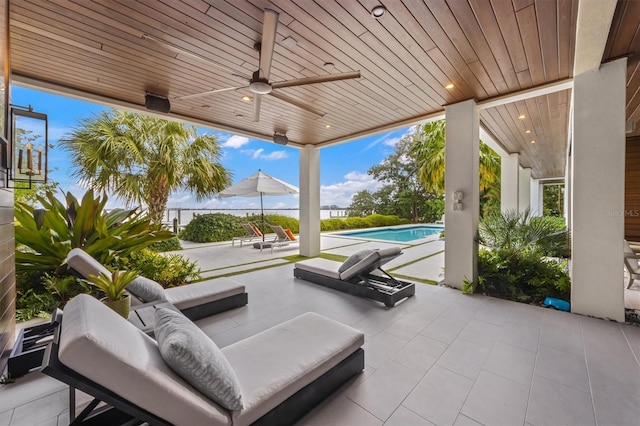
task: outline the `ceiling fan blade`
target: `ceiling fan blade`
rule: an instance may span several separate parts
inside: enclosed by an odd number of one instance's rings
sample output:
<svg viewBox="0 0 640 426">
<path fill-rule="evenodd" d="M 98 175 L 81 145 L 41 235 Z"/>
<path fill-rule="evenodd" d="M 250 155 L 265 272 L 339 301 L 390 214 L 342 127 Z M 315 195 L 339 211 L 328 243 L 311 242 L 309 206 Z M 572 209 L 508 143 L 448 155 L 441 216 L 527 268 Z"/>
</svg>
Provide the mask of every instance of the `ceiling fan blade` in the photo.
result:
<svg viewBox="0 0 640 426">
<path fill-rule="evenodd" d="M 311 106 L 307 104 L 298 101 L 292 98 L 272 91 L 269 95 L 288 103 L 298 107 L 304 110 L 312 113 L 322 118 L 326 113 Z"/>
<path fill-rule="evenodd" d="M 260 52 L 260 61 L 259 66 L 261 73 L 261 77 L 267 80 L 269 79 L 271 66 L 275 43 L 279 13 L 270 9 L 265 9 L 264 13 L 262 37 Z"/>
<path fill-rule="evenodd" d="M 173 99 L 179 100 L 180 99 L 189 99 L 201 97 L 217 93 L 219 93 L 241 89 L 246 87 L 248 86 L 240 86 L 236 87 L 232 87 L 220 89 L 211 90 L 209 91 L 203 92 L 187 95 L 173 97 Z"/>
<path fill-rule="evenodd" d="M 253 98 L 253 122 L 259 122 L 260 114 L 261 99 L 262 95 L 258 94 L 255 94 Z"/>
<path fill-rule="evenodd" d="M 273 89 L 297 86 L 342 80 L 358 78 L 361 76 L 360 71 L 353 71 L 355 72 L 350 72 L 310 77 L 288 80 L 279 82 L 275 82 L 271 84 Z"/>
<path fill-rule="evenodd" d="M 142 34 L 141 39 L 148 40 L 163 46 L 179 54 L 182 54 L 208 63 L 219 69 L 229 73 L 234 76 L 241 77 L 245 79 L 250 80 L 251 76 L 241 74 L 234 70 L 221 64 L 215 62 L 205 57 L 182 48 L 169 42 L 162 40 L 156 38 L 147 34 Z"/>
</svg>

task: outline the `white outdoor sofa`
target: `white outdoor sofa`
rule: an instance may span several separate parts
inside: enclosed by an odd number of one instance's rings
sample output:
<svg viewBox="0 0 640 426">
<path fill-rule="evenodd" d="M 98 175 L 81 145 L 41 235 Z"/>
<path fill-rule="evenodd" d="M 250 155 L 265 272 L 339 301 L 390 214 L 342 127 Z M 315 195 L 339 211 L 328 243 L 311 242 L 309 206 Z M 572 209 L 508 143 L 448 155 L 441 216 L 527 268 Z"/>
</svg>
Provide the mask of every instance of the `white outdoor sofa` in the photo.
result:
<svg viewBox="0 0 640 426">
<path fill-rule="evenodd" d="M 95 397 L 94 401 L 76 418 L 74 424 L 128 425 L 146 422 L 151 425 L 229 425 L 240 426 L 252 424 L 275 425 L 292 424 L 353 376 L 364 369 L 364 333 L 314 313 L 307 313 L 226 347 L 221 350 L 235 374 L 243 403 L 243 409 L 233 411 L 227 410 L 197 390 L 167 365 L 156 341 L 89 295 L 78 295 L 57 314 L 59 325 L 44 356 L 43 372 Z M 106 403 L 105 409 L 96 409 L 100 401 Z"/>
<path fill-rule="evenodd" d="M 248 303 L 248 296 L 244 285 L 229 278 L 220 278 L 166 289 L 162 289 L 160 285 L 152 281 L 148 284 L 160 286 L 155 293 L 159 295 L 149 300 L 141 300 L 137 298 L 132 298 L 132 304 L 154 302 L 160 300 L 166 300 L 181 311 L 192 321 L 234 308 L 243 306 Z M 101 273 L 110 275 L 110 271 L 85 251 L 79 248 L 74 248 L 67 254 L 67 264 L 82 277 L 89 279 L 90 274 L 97 276 Z"/>
</svg>

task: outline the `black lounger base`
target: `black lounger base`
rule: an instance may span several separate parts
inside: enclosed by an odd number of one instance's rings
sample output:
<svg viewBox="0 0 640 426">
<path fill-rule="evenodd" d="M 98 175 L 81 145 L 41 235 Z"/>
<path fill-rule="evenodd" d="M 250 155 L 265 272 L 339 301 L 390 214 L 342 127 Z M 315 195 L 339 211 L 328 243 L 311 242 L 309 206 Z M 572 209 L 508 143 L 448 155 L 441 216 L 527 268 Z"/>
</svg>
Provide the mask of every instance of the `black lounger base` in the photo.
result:
<svg viewBox="0 0 640 426">
<path fill-rule="evenodd" d="M 361 282 L 355 283 L 349 282 L 297 268 L 294 268 L 294 277 L 298 278 L 361 297 L 369 298 L 383 303 L 388 307 L 393 307 L 399 300 L 415 295 L 415 284 L 394 279 L 394 278 L 370 274 L 357 277 Z M 376 284 L 394 288 L 390 290 L 375 288 Z"/>
<path fill-rule="evenodd" d="M 193 321 L 217 314 L 225 311 L 246 305 L 248 302 L 248 295 L 247 292 L 231 296 L 211 302 L 198 305 L 182 310 L 181 311 L 186 317 Z"/>
<path fill-rule="evenodd" d="M 71 420 L 71 425 L 100 426 L 131 426 L 146 423 L 153 426 L 172 426 L 170 423 L 141 408 L 107 389 L 70 369 L 60 362 L 58 358 L 58 345 L 61 327 L 57 326 L 55 332 L 53 342 L 48 345 L 44 355 L 42 372 L 70 386 L 94 397 L 92 403 L 75 418 Z M 290 425 L 294 423 L 355 375 L 361 373 L 364 368 L 364 351 L 361 347 L 314 381 L 297 392 L 275 408 L 252 424 L 257 425 Z M 55 312 L 57 322 L 61 322 L 62 311 Z M 104 407 L 94 410 L 100 402 L 107 403 Z"/>
</svg>

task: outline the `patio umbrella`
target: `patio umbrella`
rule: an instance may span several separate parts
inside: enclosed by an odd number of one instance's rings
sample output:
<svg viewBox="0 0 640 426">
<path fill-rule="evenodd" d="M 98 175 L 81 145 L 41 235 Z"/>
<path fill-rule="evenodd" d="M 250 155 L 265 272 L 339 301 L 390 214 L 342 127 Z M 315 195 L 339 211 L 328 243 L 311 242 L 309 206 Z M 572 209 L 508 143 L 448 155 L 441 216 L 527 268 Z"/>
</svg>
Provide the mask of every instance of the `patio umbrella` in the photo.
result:
<svg viewBox="0 0 640 426">
<path fill-rule="evenodd" d="M 225 189 L 218 194 L 221 197 L 230 197 L 234 196 L 251 197 L 260 196 L 262 227 L 263 230 L 265 226 L 264 218 L 263 195 L 278 195 L 295 194 L 299 192 L 298 188 L 285 182 L 264 173 L 259 168 L 258 172 Z M 264 242 L 264 233 L 263 240 Z"/>
</svg>

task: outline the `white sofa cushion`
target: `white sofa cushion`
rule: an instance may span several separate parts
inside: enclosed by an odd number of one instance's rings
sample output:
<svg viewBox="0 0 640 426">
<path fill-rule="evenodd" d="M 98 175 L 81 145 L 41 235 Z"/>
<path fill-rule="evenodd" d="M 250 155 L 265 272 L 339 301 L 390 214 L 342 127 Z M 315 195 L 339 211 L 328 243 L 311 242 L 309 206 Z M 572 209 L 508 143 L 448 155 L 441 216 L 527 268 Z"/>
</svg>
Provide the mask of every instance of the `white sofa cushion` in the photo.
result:
<svg viewBox="0 0 640 426">
<path fill-rule="evenodd" d="M 192 322 L 181 313 L 165 308 L 160 307 L 155 310 L 155 317 L 154 332 L 162 357 L 169 366 L 189 383 L 213 400 L 224 407 L 231 410 L 241 410 L 243 406 L 239 386 L 234 372 L 225 356 L 211 339 Z"/>
<path fill-rule="evenodd" d="M 222 349 L 233 369 L 239 382 L 244 404 L 244 410 L 232 412 L 234 426 L 249 425 L 276 407 L 299 390 L 309 384 L 335 366 L 364 344 L 364 334 L 348 326 L 314 313 L 306 313 Z"/>
<path fill-rule="evenodd" d="M 221 278 L 165 289 L 166 300 L 181 310 L 215 301 L 228 297 L 244 293 L 246 289 L 244 285 L 228 278 Z"/>
<path fill-rule="evenodd" d="M 78 373 L 103 386 L 144 409 L 176 425 L 230 425 L 231 421 L 228 412 L 200 393 L 171 370 L 163 360 L 158 349 L 156 342 L 123 318 L 89 295 L 78 295 L 65 306 L 61 328 L 59 358 L 62 363 Z"/>
<path fill-rule="evenodd" d="M 336 279 L 340 279 L 339 267 L 342 266 L 340 262 L 322 258 L 314 258 L 295 263 L 295 268 L 314 273 Z"/>
</svg>

